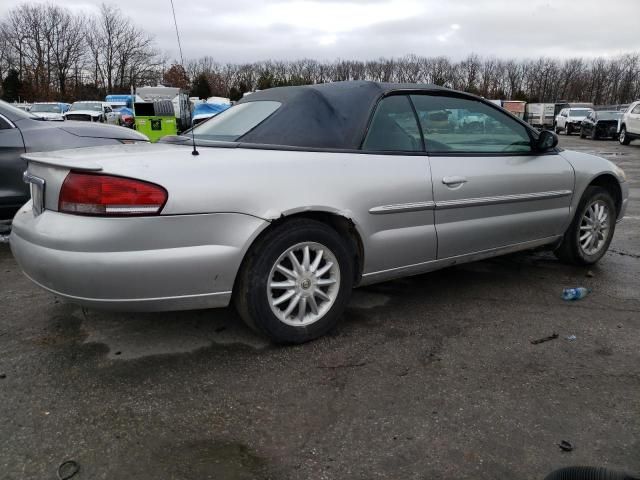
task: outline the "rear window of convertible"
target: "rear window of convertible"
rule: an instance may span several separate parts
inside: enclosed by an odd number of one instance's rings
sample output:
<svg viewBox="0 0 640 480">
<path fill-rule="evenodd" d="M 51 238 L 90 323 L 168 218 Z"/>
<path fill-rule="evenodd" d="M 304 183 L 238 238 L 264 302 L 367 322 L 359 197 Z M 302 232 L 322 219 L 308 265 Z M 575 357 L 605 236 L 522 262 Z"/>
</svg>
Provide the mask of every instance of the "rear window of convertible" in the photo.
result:
<svg viewBox="0 0 640 480">
<path fill-rule="evenodd" d="M 205 140 L 234 141 L 247 133 L 269 117 L 281 106 L 281 102 L 271 101 L 255 101 L 236 105 L 226 110 L 193 129 L 194 137 Z"/>
</svg>

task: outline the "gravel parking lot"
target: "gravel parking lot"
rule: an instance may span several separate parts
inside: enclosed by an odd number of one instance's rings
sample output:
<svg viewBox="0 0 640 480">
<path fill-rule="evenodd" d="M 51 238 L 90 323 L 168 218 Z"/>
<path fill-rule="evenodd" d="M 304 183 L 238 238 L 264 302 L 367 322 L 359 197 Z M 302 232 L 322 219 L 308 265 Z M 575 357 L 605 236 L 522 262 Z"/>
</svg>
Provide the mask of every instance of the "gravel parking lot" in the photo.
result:
<svg viewBox="0 0 640 480">
<path fill-rule="evenodd" d="M 246 329 L 231 309 L 159 314 L 111 314 L 86 310 L 62 302 L 36 287 L 21 274 L 6 244 L 0 247 L 0 479 L 54 479 L 60 463 L 72 459 L 81 467 L 74 479 L 375 479 L 542 479 L 550 470 L 569 465 L 598 465 L 640 473 L 640 142 L 624 147 L 613 141 L 581 140 L 575 136 L 561 138 L 561 146 L 606 156 L 622 167 L 630 179 L 630 202 L 626 220 L 619 224 L 609 252 L 597 266 L 589 269 L 563 265 L 547 252 L 529 252 L 358 289 L 340 327 L 332 335 L 310 344 L 286 348 L 273 347 Z M 584 286 L 594 289 L 591 295 L 577 303 L 562 302 L 563 287 Z M 556 333 L 558 338 L 538 345 L 530 342 Z M 557 446 L 564 439 L 575 448 L 565 453 Z"/>
</svg>

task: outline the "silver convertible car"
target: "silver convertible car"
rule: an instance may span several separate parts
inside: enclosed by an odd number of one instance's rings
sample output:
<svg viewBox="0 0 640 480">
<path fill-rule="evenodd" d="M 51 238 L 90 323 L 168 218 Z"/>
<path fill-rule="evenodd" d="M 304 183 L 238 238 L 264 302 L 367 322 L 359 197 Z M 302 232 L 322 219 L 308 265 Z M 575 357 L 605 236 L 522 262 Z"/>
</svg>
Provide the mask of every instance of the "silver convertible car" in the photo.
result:
<svg viewBox="0 0 640 480">
<path fill-rule="evenodd" d="M 280 343 L 306 342 L 324 334 L 337 324 L 354 286 L 370 284 L 525 249 L 549 247 L 564 261 L 588 266 L 603 257 L 627 205 L 628 187 L 624 172 L 602 157 L 558 149 L 556 135 L 548 131 L 538 132 L 500 108 L 475 96 L 434 86 L 361 82 L 345 82 L 312 86 L 276 88 L 252 94 L 228 110 L 194 128 L 191 135 L 165 138 L 164 143 L 111 146 L 26 155 L 32 200 L 16 214 L 9 243 L 26 276 L 47 290 L 78 304 L 103 309 L 146 311 L 224 307 L 233 301 L 244 320 L 257 331 Z"/>
</svg>

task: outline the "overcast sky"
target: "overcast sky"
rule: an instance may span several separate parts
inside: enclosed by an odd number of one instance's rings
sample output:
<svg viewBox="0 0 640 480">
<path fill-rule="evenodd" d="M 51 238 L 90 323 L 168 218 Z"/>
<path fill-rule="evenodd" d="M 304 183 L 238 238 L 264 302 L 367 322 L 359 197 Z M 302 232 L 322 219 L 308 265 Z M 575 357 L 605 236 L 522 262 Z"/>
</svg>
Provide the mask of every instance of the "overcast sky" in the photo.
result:
<svg viewBox="0 0 640 480">
<path fill-rule="evenodd" d="M 185 59 L 209 55 L 222 62 L 239 62 L 270 59 L 314 58 L 320 60 L 340 58 L 366 59 L 414 53 L 427 56 L 446 55 L 458 60 L 472 52 L 485 56 L 508 57 L 536 57 L 542 55 L 555 57 L 613 55 L 640 50 L 640 0 L 369 0 L 334 1 L 320 0 L 174 0 Z M 139 25 L 155 35 L 159 47 L 167 52 L 171 59 L 179 57 L 169 0 L 106 0 L 118 6 Z M 101 0 L 55 0 L 55 4 L 90 13 L 97 11 Z M 23 1 L 17 0 L 0 0 L 0 15 Z"/>
</svg>

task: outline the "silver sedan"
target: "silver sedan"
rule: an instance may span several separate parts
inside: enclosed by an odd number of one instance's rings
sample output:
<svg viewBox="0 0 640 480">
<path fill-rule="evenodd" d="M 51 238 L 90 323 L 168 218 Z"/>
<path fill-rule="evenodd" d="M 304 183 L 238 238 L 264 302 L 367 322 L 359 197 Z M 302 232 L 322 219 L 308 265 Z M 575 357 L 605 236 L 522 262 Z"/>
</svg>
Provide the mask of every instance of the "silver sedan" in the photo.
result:
<svg viewBox="0 0 640 480">
<path fill-rule="evenodd" d="M 604 255 L 627 205 L 628 187 L 624 172 L 602 157 L 558 149 L 555 133 L 536 131 L 501 108 L 475 96 L 428 85 L 402 85 L 365 82 L 346 82 L 314 86 L 277 88 L 252 94 L 235 106 L 195 128 L 186 136 L 170 137 L 160 144 L 126 145 L 24 155 L 29 165 L 24 179 L 31 184 L 32 200 L 16 215 L 10 240 L 12 251 L 26 275 L 42 287 L 75 303 L 94 308 L 145 311 L 225 307 L 233 300 L 243 319 L 255 330 L 280 343 L 304 342 L 323 335 L 336 325 L 348 301 L 352 288 L 516 251 L 545 246 L 554 251 L 562 261 L 584 265 L 595 263 Z"/>
</svg>

